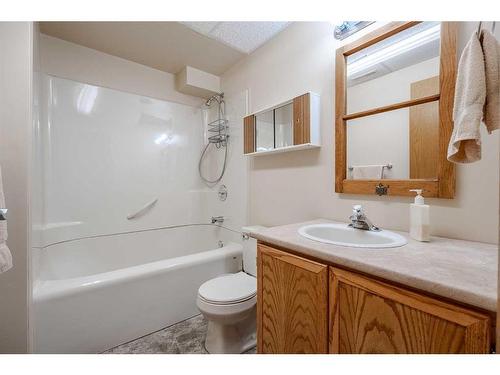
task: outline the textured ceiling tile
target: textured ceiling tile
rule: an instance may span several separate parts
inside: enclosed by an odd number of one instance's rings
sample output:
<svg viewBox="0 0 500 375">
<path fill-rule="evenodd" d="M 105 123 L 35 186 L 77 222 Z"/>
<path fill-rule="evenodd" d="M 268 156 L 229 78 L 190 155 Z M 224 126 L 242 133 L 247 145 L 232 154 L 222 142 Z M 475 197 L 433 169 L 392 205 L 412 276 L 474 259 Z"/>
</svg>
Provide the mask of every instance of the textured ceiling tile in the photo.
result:
<svg viewBox="0 0 500 375">
<path fill-rule="evenodd" d="M 198 32 L 204 35 L 208 36 L 209 34 L 220 22 L 181 22 L 181 23 Z"/>
<path fill-rule="evenodd" d="M 285 28 L 289 24 L 286 22 L 222 22 L 213 29 L 210 35 L 219 40 L 245 53 L 250 53 L 266 42 Z"/>
<path fill-rule="evenodd" d="M 204 35 L 208 36 L 244 53 L 250 53 L 262 45 L 281 31 L 290 23 L 288 22 L 183 22 L 183 24 Z"/>
</svg>

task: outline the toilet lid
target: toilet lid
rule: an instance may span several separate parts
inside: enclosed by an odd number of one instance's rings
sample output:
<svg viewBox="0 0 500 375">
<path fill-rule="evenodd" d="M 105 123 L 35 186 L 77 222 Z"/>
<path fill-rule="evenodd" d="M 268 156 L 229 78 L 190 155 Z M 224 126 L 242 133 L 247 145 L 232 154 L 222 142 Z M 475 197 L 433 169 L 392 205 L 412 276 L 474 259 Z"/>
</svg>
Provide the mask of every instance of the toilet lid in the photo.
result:
<svg viewBox="0 0 500 375">
<path fill-rule="evenodd" d="M 249 275 L 243 272 L 237 272 L 239 273 L 225 275 L 212 279 L 202 284 L 199 290 L 199 295 L 204 299 L 211 302 L 220 303 L 234 303 L 249 299 L 256 294 L 256 278 Z"/>
</svg>

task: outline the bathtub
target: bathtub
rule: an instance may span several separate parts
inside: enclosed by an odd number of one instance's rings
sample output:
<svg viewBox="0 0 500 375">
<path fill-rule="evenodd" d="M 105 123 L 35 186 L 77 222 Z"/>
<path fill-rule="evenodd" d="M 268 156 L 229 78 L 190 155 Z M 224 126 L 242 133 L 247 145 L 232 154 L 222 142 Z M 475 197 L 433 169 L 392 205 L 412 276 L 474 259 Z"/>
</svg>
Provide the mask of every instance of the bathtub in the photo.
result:
<svg viewBox="0 0 500 375">
<path fill-rule="evenodd" d="M 237 233 L 214 225 L 189 225 L 183 226 L 67 241 L 34 250 L 33 329 L 33 352 L 38 353 L 98 353 L 199 314 L 196 305 L 197 290 L 202 283 L 220 274 L 238 272 L 242 266 L 242 249 L 241 240 Z"/>
</svg>

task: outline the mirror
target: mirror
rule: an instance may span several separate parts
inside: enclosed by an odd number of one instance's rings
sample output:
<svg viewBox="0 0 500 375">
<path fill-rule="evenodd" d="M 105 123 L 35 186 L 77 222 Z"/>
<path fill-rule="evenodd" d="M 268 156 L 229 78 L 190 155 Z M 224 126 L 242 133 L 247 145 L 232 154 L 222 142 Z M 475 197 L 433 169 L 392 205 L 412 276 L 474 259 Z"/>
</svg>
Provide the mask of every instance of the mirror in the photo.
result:
<svg viewBox="0 0 500 375">
<path fill-rule="evenodd" d="M 337 50 L 336 57 L 336 111 L 335 138 L 336 142 L 335 165 L 335 191 L 342 193 L 377 194 L 383 189 L 374 189 L 381 184 L 385 186 L 388 195 L 410 195 L 408 189 L 423 188 L 428 197 L 453 198 L 455 186 L 454 165 L 446 160 L 446 148 L 453 128 L 452 115 L 454 84 L 456 77 L 456 24 L 451 22 L 393 22 Z"/>
<path fill-rule="evenodd" d="M 421 92 L 412 90 L 412 84 L 433 77 L 439 76 L 440 22 L 423 22 L 348 56 L 346 60 L 347 103 L 347 114 L 356 113 L 401 102 L 433 95 L 439 94 L 439 85 L 435 86 L 433 90 Z"/>
<path fill-rule="evenodd" d="M 293 144 L 293 103 L 289 103 L 274 109 L 259 113 L 255 115 L 255 122 L 256 152 L 261 152 L 294 145 Z"/>
<path fill-rule="evenodd" d="M 275 147 L 277 148 L 291 146 L 293 145 L 293 104 L 291 103 L 284 106 L 275 109 Z"/>
<path fill-rule="evenodd" d="M 432 102 L 347 121 L 347 179 L 437 179 L 439 112 L 438 101 Z"/>
<path fill-rule="evenodd" d="M 274 115 L 273 111 L 268 111 L 263 113 L 258 114 L 255 116 L 256 120 L 256 151 L 260 152 L 274 149 Z"/>
</svg>

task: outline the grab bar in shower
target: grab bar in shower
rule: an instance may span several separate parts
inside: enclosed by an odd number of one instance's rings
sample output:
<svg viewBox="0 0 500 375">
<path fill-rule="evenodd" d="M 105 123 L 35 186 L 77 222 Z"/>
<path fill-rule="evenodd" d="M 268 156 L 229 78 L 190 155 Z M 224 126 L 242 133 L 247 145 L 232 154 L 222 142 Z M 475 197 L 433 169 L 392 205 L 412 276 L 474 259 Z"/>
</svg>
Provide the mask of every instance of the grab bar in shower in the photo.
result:
<svg viewBox="0 0 500 375">
<path fill-rule="evenodd" d="M 155 199 L 145 205 L 141 208 L 135 212 L 131 214 L 127 215 L 127 219 L 130 220 L 131 220 L 140 216 L 141 216 L 151 209 L 157 202 L 159 198 L 155 198 Z"/>
</svg>

